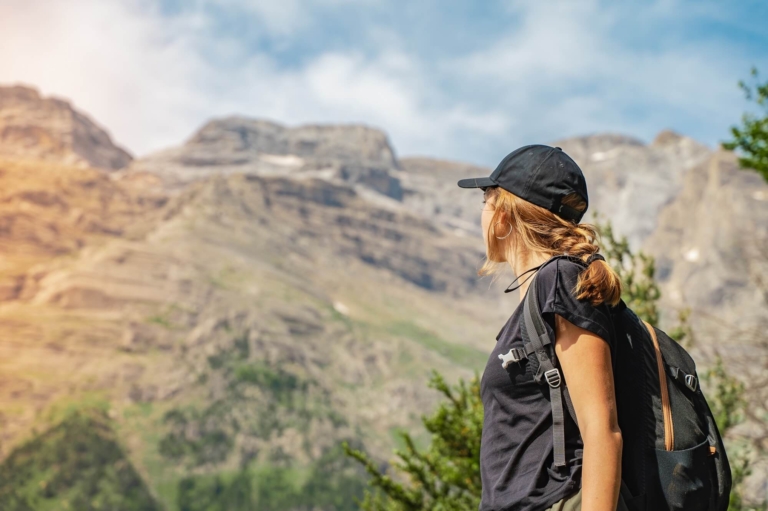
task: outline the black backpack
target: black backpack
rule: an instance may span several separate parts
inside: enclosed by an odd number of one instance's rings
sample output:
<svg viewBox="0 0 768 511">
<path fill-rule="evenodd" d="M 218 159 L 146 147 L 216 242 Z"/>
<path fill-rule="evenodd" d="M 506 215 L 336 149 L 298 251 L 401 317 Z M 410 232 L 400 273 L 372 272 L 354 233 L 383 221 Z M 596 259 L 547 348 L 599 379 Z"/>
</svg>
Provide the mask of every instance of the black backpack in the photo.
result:
<svg viewBox="0 0 768 511">
<path fill-rule="evenodd" d="M 618 418 L 623 438 L 622 467 L 622 481 L 633 497 L 627 503 L 631 511 L 727 511 L 732 481 L 730 468 L 722 440 L 707 402 L 700 388 L 695 365 L 690 355 L 664 332 L 640 320 L 622 301 L 614 308 L 605 305 L 611 312 L 617 340 L 613 362 Z M 550 338 L 539 308 L 535 282 L 531 282 L 524 303 L 522 333 L 525 349 L 514 349 L 503 358 L 514 361 L 528 359 L 536 382 L 549 386 L 554 424 L 554 462 L 557 467 L 566 467 L 564 424 L 566 410 L 576 422 L 576 417 L 566 384 L 559 370 L 554 350 L 554 339 Z M 569 256 L 556 256 L 545 263 L 564 257 L 586 266 L 580 259 Z M 599 254 L 592 258 L 604 259 Z"/>
</svg>

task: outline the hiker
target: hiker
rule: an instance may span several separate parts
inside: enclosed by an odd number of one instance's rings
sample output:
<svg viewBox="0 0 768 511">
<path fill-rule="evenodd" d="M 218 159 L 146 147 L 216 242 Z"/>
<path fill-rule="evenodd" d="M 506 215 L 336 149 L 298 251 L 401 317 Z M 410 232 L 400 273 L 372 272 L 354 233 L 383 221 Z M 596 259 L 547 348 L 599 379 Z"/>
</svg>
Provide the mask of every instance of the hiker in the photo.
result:
<svg viewBox="0 0 768 511">
<path fill-rule="evenodd" d="M 459 187 L 482 189 L 484 206 L 481 219 L 487 258 L 478 275 L 489 275 L 508 264 L 518 277 L 504 292 L 519 290 L 521 302 L 499 333 L 480 382 L 484 413 L 480 460 L 482 491 L 480 511 L 522 511 L 569 510 L 610 511 L 626 509 L 621 481 L 622 434 L 618 425 L 612 359 L 617 340 L 609 309 L 620 302 L 621 286 L 619 277 L 598 253 L 595 227 L 580 222 L 588 207 L 587 184 L 579 166 L 559 148 L 532 144 L 518 149 L 506 156 L 489 177 L 463 179 L 458 182 Z M 529 280 L 534 274 L 538 306 L 549 334 L 555 341 L 556 366 L 542 368 L 549 386 L 537 383 L 523 343 L 523 299 L 529 292 Z M 567 404 L 563 417 L 553 417 L 552 400 L 556 398 Z M 522 277 L 528 274 L 528 278 L 512 287 Z"/>
</svg>

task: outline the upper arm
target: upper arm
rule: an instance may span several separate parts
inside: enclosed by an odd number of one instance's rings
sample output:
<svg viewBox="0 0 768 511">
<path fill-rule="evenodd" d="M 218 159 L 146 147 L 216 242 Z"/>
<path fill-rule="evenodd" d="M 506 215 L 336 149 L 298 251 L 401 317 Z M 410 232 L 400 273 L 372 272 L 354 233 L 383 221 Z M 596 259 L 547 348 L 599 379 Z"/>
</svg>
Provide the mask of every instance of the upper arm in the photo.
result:
<svg viewBox="0 0 768 511">
<path fill-rule="evenodd" d="M 591 429 L 597 432 L 610 431 L 618 431 L 618 426 L 610 347 L 604 339 L 587 330 L 575 325 L 559 315 L 555 315 L 555 330 L 556 336 L 555 351 L 573 403 L 583 438 Z"/>
</svg>

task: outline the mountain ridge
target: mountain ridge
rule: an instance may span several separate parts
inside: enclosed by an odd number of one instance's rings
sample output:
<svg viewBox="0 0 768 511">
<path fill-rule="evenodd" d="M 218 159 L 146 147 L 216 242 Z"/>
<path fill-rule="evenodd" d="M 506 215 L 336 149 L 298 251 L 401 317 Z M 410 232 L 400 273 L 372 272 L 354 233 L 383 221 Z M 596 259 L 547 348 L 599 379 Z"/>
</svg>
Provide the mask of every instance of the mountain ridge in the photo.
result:
<svg viewBox="0 0 768 511">
<path fill-rule="evenodd" d="M 15 158 L 26 158 L 39 159 L 81 166 L 89 166 L 115 170 L 125 167 L 132 160 L 132 156 L 126 151 L 113 143 L 109 134 L 86 115 L 73 108 L 70 102 L 53 97 L 43 98 L 37 90 L 31 87 L 18 85 L 10 87 L 0 87 L 0 156 Z"/>
<path fill-rule="evenodd" d="M 518 303 L 498 282 L 480 281 L 476 272 L 483 259 L 479 222 L 482 195 L 456 187 L 458 178 L 490 174 L 490 169 L 463 163 L 414 157 L 399 159 L 384 133 L 368 127 L 286 127 L 267 121 L 231 117 L 201 126 L 184 144 L 135 160 L 120 170 L 97 169 L 67 155 L 25 150 L 0 162 L 0 246 L 12 248 L 0 261 L 0 352 L 4 355 L 0 383 L 1 457 L 61 402 L 97 395 L 108 402 L 133 464 L 157 488 L 171 487 L 186 470 L 204 473 L 235 469 L 245 459 L 264 466 L 300 467 L 320 459 L 337 441 L 355 436 L 383 461 L 391 451 L 394 431 L 402 428 L 423 436 L 418 418 L 438 397 L 425 386 L 428 368 L 438 369 L 452 380 L 482 369 L 497 331 Z M 751 226 L 758 242 L 766 235 L 758 221 L 766 211 L 767 186 L 738 172 L 732 158 L 674 133 L 662 132 L 650 145 L 625 135 L 602 134 L 557 141 L 582 167 L 590 185 L 590 209 L 613 219 L 615 230 L 657 257 L 665 305 L 671 311 L 691 301 L 674 289 L 698 289 L 690 279 L 715 280 L 705 292 L 694 291 L 693 301 L 728 290 L 736 309 L 724 311 L 730 322 L 761 288 L 746 277 L 733 287 L 733 277 L 715 272 L 726 256 L 749 258 L 756 248 L 729 234 L 729 225 Z M 739 348 L 747 357 L 727 359 L 741 368 L 766 352 L 757 344 Z M 708 360 L 721 334 L 714 334 L 697 345 L 697 360 Z M 693 245 L 715 262 L 702 270 L 688 259 Z M 709 203 L 719 203 L 722 218 L 691 224 L 712 214 Z M 757 414 L 763 394 L 759 388 L 750 396 Z M 697 322 L 710 305 L 696 302 Z M 765 320 L 755 300 L 755 319 Z M 171 506 L 170 493 L 160 499 Z"/>
</svg>

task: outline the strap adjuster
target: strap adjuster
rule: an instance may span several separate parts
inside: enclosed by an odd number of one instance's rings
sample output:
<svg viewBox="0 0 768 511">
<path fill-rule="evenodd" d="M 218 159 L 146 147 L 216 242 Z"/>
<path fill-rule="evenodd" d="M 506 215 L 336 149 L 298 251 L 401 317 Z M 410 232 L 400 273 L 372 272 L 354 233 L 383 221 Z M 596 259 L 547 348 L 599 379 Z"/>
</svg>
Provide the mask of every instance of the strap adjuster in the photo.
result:
<svg viewBox="0 0 768 511">
<path fill-rule="evenodd" d="M 551 388 L 558 388 L 561 384 L 561 377 L 559 369 L 556 368 L 549 370 L 544 373 L 544 377 L 547 382 Z"/>
<path fill-rule="evenodd" d="M 695 392 L 697 392 L 696 391 L 698 387 L 698 382 L 697 377 L 691 374 L 686 374 L 684 379 L 685 383 L 686 386 L 691 390 Z"/>
</svg>

